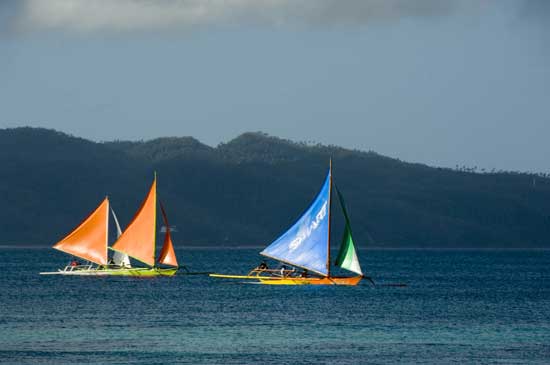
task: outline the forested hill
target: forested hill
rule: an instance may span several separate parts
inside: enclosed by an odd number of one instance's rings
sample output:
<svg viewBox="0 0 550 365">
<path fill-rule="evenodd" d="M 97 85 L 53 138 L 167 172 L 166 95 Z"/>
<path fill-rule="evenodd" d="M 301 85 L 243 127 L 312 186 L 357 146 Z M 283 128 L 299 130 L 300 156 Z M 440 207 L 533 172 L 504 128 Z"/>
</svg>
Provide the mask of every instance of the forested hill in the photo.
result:
<svg viewBox="0 0 550 365">
<path fill-rule="evenodd" d="M 419 164 L 406 163 L 371 152 L 354 151 L 336 147 L 295 143 L 258 133 L 246 133 L 213 149 L 191 137 L 158 139 L 140 142 L 121 141 L 97 143 L 50 130 L 30 128 L 0 129 L 0 244 L 29 245 L 50 245 L 70 231 L 108 195 L 122 225 L 128 224 L 151 184 L 154 170 L 158 172 L 158 195 L 166 207 L 171 223 L 179 229 L 174 235 L 175 244 L 223 246 L 266 245 L 289 227 L 307 207 L 319 190 L 332 156 L 334 181 L 346 198 L 356 244 L 360 247 L 550 247 L 550 178 L 524 173 L 478 173 L 430 167 Z M 338 204 L 334 204 L 333 239 L 339 242 L 342 218 Z"/>
</svg>

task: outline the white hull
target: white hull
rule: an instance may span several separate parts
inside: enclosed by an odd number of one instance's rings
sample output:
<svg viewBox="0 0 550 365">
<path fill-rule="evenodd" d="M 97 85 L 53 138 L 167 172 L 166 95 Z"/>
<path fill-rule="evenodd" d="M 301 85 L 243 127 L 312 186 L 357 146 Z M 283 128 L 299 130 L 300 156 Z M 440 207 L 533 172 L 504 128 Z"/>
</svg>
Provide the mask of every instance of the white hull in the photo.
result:
<svg viewBox="0 0 550 365">
<path fill-rule="evenodd" d="M 61 269 L 55 272 L 41 272 L 40 275 L 53 275 L 76 276 L 117 276 L 140 277 L 171 276 L 175 275 L 178 269 L 177 267 L 169 268 L 147 267 L 130 268 L 118 267 L 94 267 L 90 265 L 84 265 L 86 266 L 72 267 L 69 266 L 62 270 Z"/>
<path fill-rule="evenodd" d="M 57 275 L 80 276 L 102 276 L 113 275 L 120 272 L 125 268 L 103 268 L 95 267 L 91 265 L 80 265 L 78 266 L 67 266 L 63 269 L 58 269 L 58 271 L 52 272 L 40 272 L 39 275 Z"/>
<path fill-rule="evenodd" d="M 89 270 L 67 271 L 66 271 L 59 269 L 58 271 L 54 272 L 41 272 L 38 274 L 43 275 L 58 275 L 81 276 L 100 276 L 111 275 L 118 270 L 99 270 L 93 269 Z"/>
</svg>

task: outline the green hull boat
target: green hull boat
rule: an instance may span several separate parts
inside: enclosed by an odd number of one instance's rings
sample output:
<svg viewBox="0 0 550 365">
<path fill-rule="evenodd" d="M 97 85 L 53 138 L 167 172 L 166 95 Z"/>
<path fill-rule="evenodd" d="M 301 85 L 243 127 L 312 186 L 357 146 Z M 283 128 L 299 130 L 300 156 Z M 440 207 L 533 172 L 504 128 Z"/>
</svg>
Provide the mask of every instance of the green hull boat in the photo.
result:
<svg viewBox="0 0 550 365">
<path fill-rule="evenodd" d="M 179 268 L 139 268 L 135 267 L 129 268 L 114 268 L 92 267 L 88 265 L 87 265 L 73 267 L 68 265 L 65 269 L 54 272 L 41 272 L 40 275 L 56 275 L 79 276 L 119 276 L 142 277 L 173 276 L 175 275 Z"/>
<path fill-rule="evenodd" d="M 117 240 L 110 248 L 108 244 L 109 220 L 109 213 L 110 203 L 107 196 L 102 202 L 87 218 L 64 238 L 53 246 L 56 249 L 83 260 L 85 264 L 75 259 L 67 266 L 54 272 L 42 272 L 41 275 L 99 276 L 117 276 L 140 277 L 173 276 L 177 272 L 179 267 L 171 239 L 170 228 L 164 207 L 160 204 L 165 230 L 164 244 L 157 260 L 155 260 L 157 200 L 156 187 L 156 173 L 154 180 L 145 199 L 133 219 L 123 233 L 120 228 L 117 217 L 111 207 L 111 211 L 117 230 Z M 149 266 L 145 267 L 133 267 L 130 261 L 130 257 Z M 108 254 L 109 249 L 115 252 L 111 259 Z"/>
</svg>

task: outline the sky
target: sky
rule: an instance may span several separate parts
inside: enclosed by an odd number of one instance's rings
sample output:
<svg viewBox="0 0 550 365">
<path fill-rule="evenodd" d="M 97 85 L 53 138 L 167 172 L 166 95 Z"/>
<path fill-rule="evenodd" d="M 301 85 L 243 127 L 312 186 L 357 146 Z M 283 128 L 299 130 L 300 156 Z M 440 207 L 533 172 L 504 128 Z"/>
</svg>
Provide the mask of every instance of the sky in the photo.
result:
<svg viewBox="0 0 550 365">
<path fill-rule="evenodd" d="M 447 167 L 463 166 L 550 173 L 550 0 L 227 0 L 95 0 L 0 0 L 0 128 L 30 126 L 51 128 L 96 141 L 149 139 L 161 136 L 192 136 L 213 147 L 248 131 L 260 131 L 283 138 L 369 150 L 407 161 Z"/>
</svg>

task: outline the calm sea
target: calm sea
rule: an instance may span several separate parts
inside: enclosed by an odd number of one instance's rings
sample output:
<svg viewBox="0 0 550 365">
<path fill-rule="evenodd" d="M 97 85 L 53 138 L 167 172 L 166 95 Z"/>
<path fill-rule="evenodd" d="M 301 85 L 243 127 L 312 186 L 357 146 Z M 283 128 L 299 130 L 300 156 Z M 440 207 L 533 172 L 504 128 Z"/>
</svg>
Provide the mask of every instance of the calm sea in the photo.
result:
<svg viewBox="0 0 550 365">
<path fill-rule="evenodd" d="M 270 286 L 245 284 L 200 276 L 180 276 L 155 279 L 39 276 L 37 272 L 57 269 L 67 261 L 67 256 L 51 249 L 0 249 L 0 362 L 18 364 L 104 364 L 109 363 L 132 364 L 273 364 L 448 363 L 550 363 L 550 251 L 448 251 L 426 250 L 368 250 L 360 252 L 362 264 L 378 283 L 405 282 L 407 287 L 374 287 L 364 280 L 359 287 Z M 257 249 L 225 250 L 180 249 L 177 256 L 193 270 L 229 273 L 244 273 L 261 260 Z"/>
</svg>

